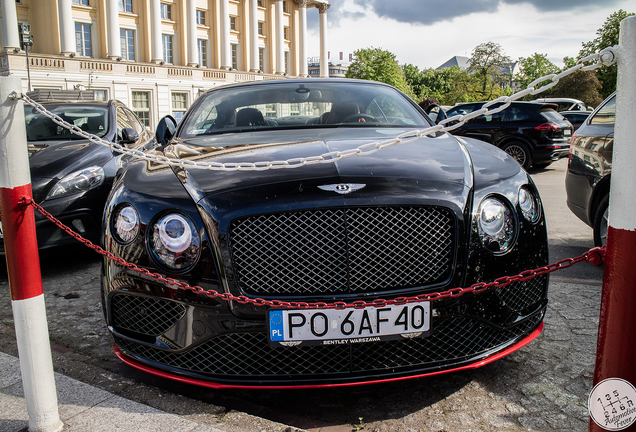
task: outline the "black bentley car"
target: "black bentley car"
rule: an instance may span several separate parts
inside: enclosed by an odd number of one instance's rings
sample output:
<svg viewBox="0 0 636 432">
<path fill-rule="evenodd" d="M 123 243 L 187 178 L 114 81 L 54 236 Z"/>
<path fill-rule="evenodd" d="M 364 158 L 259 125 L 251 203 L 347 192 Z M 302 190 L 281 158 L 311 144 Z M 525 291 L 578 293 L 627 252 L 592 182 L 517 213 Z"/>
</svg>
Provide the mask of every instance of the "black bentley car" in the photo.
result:
<svg viewBox="0 0 636 432">
<path fill-rule="evenodd" d="M 544 276 L 486 291 L 433 301 L 344 309 L 267 307 L 244 299 L 317 302 L 389 300 L 463 287 L 545 265 L 548 261 L 546 226 L 540 198 L 532 180 L 513 158 L 490 144 L 441 132 L 373 152 L 374 146 L 434 125 L 416 104 L 391 86 L 367 81 L 331 79 L 295 79 L 232 85 L 209 90 L 194 103 L 178 126 L 169 116 L 160 121 L 157 132 L 158 147 L 150 152 L 160 158 L 157 162 L 137 161 L 115 182 L 103 216 L 104 245 L 109 252 L 142 268 L 202 289 L 193 290 L 139 273 L 108 258 L 103 262 L 102 301 L 117 355 L 128 364 L 159 376 L 210 387 L 295 387 L 334 386 L 386 381 L 477 367 L 505 356 L 533 340 L 541 331 L 547 300 L 548 279 Z M 211 291 L 243 297 L 240 302 L 211 297 Z M 362 147 L 363 154 L 337 159 L 338 153 Z M 299 158 L 323 155 L 302 167 L 284 168 L 302 163 Z"/>
<path fill-rule="evenodd" d="M 47 211 L 87 239 L 96 241 L 100 238 L 102 212 L 116 173 L 122 168 L 126 158 L 104 146 L 94 143 L 57 124 L 51 119 L 25 103 L 24 109 L 33 199 Z M 127 147 L 140 149 L 152 147 L 155 141 L 135 114 L 119 101 L 58 101 L 41 102 L 45 109 L 86 132 L 110 142 L 117 142 Z M 35 212 L 38 247 L 42 249 L 77 243 L 75 239 L 65 233 L 43 216 Z M 4 253 L 4 244 L 0 240 L 0 253 Z"/>
</svg>

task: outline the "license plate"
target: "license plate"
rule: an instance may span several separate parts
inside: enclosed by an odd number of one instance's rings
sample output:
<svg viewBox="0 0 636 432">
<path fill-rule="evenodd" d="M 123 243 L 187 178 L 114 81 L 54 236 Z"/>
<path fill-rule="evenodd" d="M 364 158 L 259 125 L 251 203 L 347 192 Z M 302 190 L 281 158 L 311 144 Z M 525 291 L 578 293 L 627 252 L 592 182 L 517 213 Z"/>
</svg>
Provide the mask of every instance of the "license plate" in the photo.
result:
<svg viewBox="0 0 636 432">
<path fill-rule="evenodd" d="M 268 310 L 268 326 L 269 342 L 271 346 L 322 345 L 329 345 L 373 342 L 396 339 L 428 336 L 430 332 L 430 302 L 380 307 L 367 307 L 363 309 L 304 309 L 300 310 L 272 309 Z"/>
</svg>

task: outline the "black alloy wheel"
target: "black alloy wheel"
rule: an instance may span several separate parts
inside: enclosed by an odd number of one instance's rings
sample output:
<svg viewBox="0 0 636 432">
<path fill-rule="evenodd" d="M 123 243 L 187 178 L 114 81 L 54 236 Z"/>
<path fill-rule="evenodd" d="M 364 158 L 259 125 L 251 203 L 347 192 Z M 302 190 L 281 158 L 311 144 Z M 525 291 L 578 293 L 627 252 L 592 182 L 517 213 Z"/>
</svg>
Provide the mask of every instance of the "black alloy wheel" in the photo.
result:
<svg viewBox="0 0 636 432">
<path fill-rule="evenodd" d="M 524 169 L 528 169 L 532 164 L 532 156 L 527 146 L 521 142 L 513 141 L 515 142 L 510 142 L 504 145 L 502 148 L 505 152 L 516 160 Z"/>
<path fill-rule="evenodd" d="M 606 245 L 607 242 L 608 224 L 609 196 L 610 195 L 605 195 L 603 199 L 601 200 L 594 217 L 594 225 L 593 229 L 594 233 L 594 238 L 595 246 L 601 246 Z"/>
</svg>

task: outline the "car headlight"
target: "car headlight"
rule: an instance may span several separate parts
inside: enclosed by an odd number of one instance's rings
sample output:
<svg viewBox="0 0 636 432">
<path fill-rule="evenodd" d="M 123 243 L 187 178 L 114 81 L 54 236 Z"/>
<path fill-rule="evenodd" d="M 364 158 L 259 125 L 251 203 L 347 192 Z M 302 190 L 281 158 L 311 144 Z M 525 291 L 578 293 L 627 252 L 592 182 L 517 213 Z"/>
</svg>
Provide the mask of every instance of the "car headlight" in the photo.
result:
<svg viewBox="0 0 636 432">
<path fill-rule="evenodd" d="M 98 166 L 92 166 L 87 168 L 74 172 L 66 176 L 55 185 L 48 194 L 46 199 L 58 198 L 84 192 L 99 186 L 103 183 L 105 177 L 103 168 Z"/>
<path fill-rule="evenodd" d="M 130 205 L 125 205 L 116 211 L 113 218 L 113 227 L 116 239 L 120 242 L 124 244 L 131 242 L 137 235 L 139 231 L 139 217 L 135 208 Z"/>
<path fill-rule="evenodd" d="M 534 223 L 538 221 L 540 214 L 539 206 L 538 201 L 534 195 L 530 190 L 525 187 L 521 187 L 519 191 L 518 197 L 518 201 L 520 209 L 525 219 L 532 223 Z"/>
<path fill-rule="evenodd" d="M 516 234 L 515 220 L 511 209 L 505 203 L 498 199 L 493 197 L 487 197 L 480 203 L 477 223 L 479 235 L 482 243 L 489 251 L 496 253 L 503 253 L 509 250 L 512 246 L 514 242 Z"/>
<path fill-rule="evenodd" d="M 170 213 L 159 218 L 151 227 L 149 236 L 150 248 L 153 256 L 162 264 L 174 270 L 183 270 L 189 268 L 194 265 L 198 257 L 200 248 L 200 241 L 198 233 L 193 222 L 187 217 L 178 213 Z"/>
</svg>

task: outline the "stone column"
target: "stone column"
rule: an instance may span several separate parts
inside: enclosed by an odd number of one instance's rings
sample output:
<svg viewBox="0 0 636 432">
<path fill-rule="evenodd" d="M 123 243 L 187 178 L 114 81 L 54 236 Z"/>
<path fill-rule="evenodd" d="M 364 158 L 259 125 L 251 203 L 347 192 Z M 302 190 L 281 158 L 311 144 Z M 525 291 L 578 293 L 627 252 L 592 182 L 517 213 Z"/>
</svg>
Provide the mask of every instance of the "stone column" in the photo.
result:
<svg viewBox="0 0 636 432">
<path fill-rule="evenodd" d="M 3 51 L 12 51 L 16 49 L 20 49 L 19 28 L 18 30 L 16 3 L 15 0 L 1 0 L 0 5 L 2 12 L 3 46 Z"/>
<path fill-rule="evenodd" d="M 258 40 L 259 42 L 258 29 L 258 15 L 257 0 L 249 0 L 250 12 L 250 72 L 256 72 L 260 69 L 259 64 L 259 47 Z"/>
<path fill-rule="evenodd" d="M 118 4 L 117 0 L 106 0 L 107 14 L 107 25 L 108 37 L 107 56 L 111 59 L 121 58 L 121 43 L 120 36 Z"/>
<path fill-rule="evenodd" d="M 306 51 L 307 31 L 307 14 L 306 7 L 308 0 L 296 0 L 299 7 L 300 17 L 299 21 L 300 27 L 299 50 L 299 65 L 300 63 L 299 76 L 302 77 L 308 77 L 308 68 Z"/>
<path fill-rule="evenodd" d="M 187 66 L 195 66 L 200 63 L 200 59 L 198 58 L 197 35 L 196 5 L 196 0 L 187 0 L 187 39 L 187 51 L 188 55 L 187 62 Z"/>
<path fill-rule="evenodd" d="M 276 68 L 275 73 L 280 74 L 285 73 L 284 56 L 284 35 L 283 12 L 283 0 L 276 0 L 275 6 L 276 44 Z"/>
<path fill-rule="evenodd" d="M 151 23 L 151 62 L 158 63 L 163 62 L 163 52 L 161 28 L 161 7 L 160 0 L 151 0 L 150 5 L 150 11 L 151 15 L 150 19 Z"/>
<path fill-rule="evenodd" d="M 327 17 L 327 11 L 331 5 L 328 4 L 321 4 L 317 6 L 319 10 L 320 24 L 320 77 L 329 77 L 328 50 Z"/>
<path fill-rule="evenodd" d="M 229 5 L 229 0 L 220 0 L 220 37 L 221 69 L 225 69 L 228 70 L 232 68 L 231 50 L 230 43 L 230 28 Z"/>
<path fill-rule="evenodd" d="M 61 55 L 74 55 L 76 51 L 75 40 L 75 26 L 72 15 L 72 0 L 58 0 L 59 21 L 60 29 L 60 37 Z"/>
</svg>

